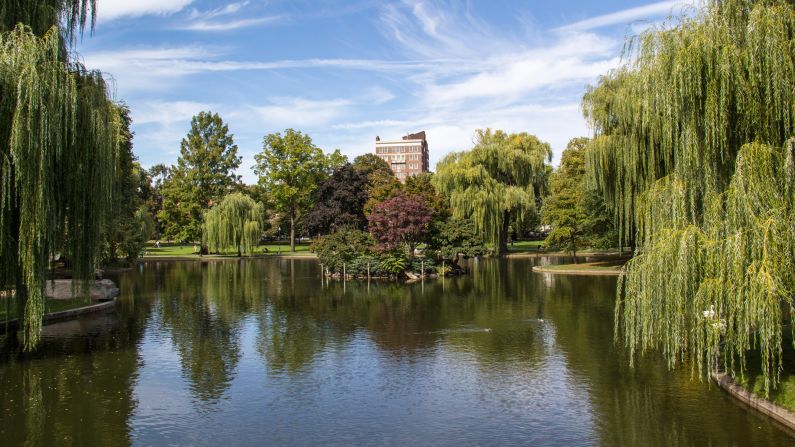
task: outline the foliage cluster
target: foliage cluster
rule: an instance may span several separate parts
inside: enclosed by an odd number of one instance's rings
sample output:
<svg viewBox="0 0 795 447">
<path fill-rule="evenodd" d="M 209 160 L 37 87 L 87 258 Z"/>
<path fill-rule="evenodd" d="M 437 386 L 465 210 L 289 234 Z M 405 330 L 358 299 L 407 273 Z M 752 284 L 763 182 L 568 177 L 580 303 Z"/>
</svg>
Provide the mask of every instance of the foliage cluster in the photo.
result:
<svg viewBox="0 0 795 447">
<path fill-rule="evenodd" d="M 472 219 L 478 231 L 484 233 L 487 241 L 494 246 L 499 254 L 507 252 L 510 225 L 512 221 L 520 223 L 526 218 L 536 213 L 537 199 L 545 193 L 547 185 L 548 166 L 552 153 L 549 145 L 526 133 L 513 134 L 488 129 L 478 131 L 476 144 L 471 150 L 450 154 L 438 163 L 434 183 L 438 191 L 449 198 L 450 208 L 454 217 Z"/>
<path fill-rule="evenodd" d="M 612 247 L 615 233 L 612 224 L 604 207 L 604 202 L 598 192 L 587 183 L 585 176 L 585 159 L 590 141 L 588 138 L 576 138 L 571 140 L 562 155 L 560 165 L 550 177 L 549 188 L 549 195 L 545 197 L 541 211 L 541 222 L 552 227 L 544 243 L 547 247 L 568 251 L 575 257 L 577 249 L 587 245 L 596 248 L 607 248 Z"/>
<path fill-rule="evenodd" d="M 123 219 L 134 219 L 134 208 L 111 210 L 126 192 L 127 175 L 116 169 L 131 167 L 126 111 L 111 100 L 102 74 L 83 67 L 66 47 L 76 32 L 81 31 L 89 17 L 93 23 L 94 2 L 86 0 L 55 1 L 51 0 L 2 2 L 0 9 L 0 178 L 2 189 L 0 204 L 0 281 L 4 289 L 14 289 L 23 329 L 20 333 L 25 349 L 33 349 L 38 338 L 44 307 L 44 289 L 45 275 L 52 254 L 59 253 L 69 261 L 76 279 L 87 279 L 91 276 L 107 243 L 127 246 L 120 235 L 108 231 L 111 213 L 124 213 Z"/>
<path fill-rule="evenodd" d="M 637 255 L 628 265 L 620 286 L 616 311 L 617 333 L 634 355 L 657 347 L 672 367 L 691 357 L 701 373 L 707 374 L 722 364 L 733 373 L 743 372 L 747 351 L 758 349 L 767 389 L 776 385 L 781 368 L 782 329 L 792 311 L 795 280 L 793 193 L 793 148 L 787 140 L 795 134 L 795 32 L 795 6 L 789 1 L 716 0 L 707 2 L 697 13 L 647 31 L 629 41 L 627 64 L 590 89 L 583 99 L 585 113 L 597 134 L 587 158 L 588 175 L 604 195 L 623 242 L 637 245 Z"/>
</svg>

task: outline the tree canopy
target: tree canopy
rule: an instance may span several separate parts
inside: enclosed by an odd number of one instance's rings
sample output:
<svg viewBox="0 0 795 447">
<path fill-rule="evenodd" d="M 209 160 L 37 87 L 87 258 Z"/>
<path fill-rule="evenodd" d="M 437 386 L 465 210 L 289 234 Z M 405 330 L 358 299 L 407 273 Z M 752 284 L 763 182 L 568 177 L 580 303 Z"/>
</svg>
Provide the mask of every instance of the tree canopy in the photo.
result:
<svg viewBox="0 0 795 447">
<path fill-rule="evenodd" d="M 544 198 L 541 213 L 541 223 L 553 227 L 545 241 L 546 246 L 569 251 L 575 256 L 577 249 L 586 246 L 608 248 L 612 244 L 614 231 L 609 214 L 605 208 L 601 196 L 590 185 L 585 176 L 585 158 L 589 149 L 590 139 L 580 137 L 571 140 L 562 154 L 560 165 L 550 177 L 549 194 Z"/>
<path fill-rule="evenodd" d="M 604 194 L 624 241 L 636 240 L 637 252 L 620 284 L 616 328 L 633 355 L 654 348 L 660 349 L 672 367 L 691 355 L 701 372 L 710 373 L 721 362 L 732 372 L 743 371 L 747 351 L 757 348 L 768 388 L 776 383 L 781 368 L 783 309 L 791 313 L 795 288 L 795 232 L 793 226 L 793 146 L 786 141 L 795 134 L 795 54 L 792 50 L 795 9 L 789 1 L 709 0 L 696 14 L 653 28 L 630 40 L 627 64 L 604 78 L 584 96 L 583 110 L 597 134 L 587 161 L 589 175 Z"/>
<path fill-rule="evenodd" d="M 409 196 L 401 193 L 376 205 L 368 217 L 370 232 L 378 243 L 378 249 L 385 251 L 390 251 L 404 248 L 409 258 L 413 256 L 416 245 L 424 240 L 429 230 L 429 225 L 433 217 L 433 210 L 427 207 L 424 200 L 421 196 Z"/>
<path fill-rule="evenodd" d="M 103 262 L 114 264 L 122 257 L 128 264 L 139 256 L 154 230 L 154 223 L 145 203 L 150 180 L 146 171 L 141 168 L 133 151 L 133 135 L 130 129 L 131 120 L 129 110 L 125 105 L 118 105 L 120 123 L 118 147 L 112 193 L 113 197 L 106 221 L 104 231 L 105 246 L 102 254 Z"/>
<path fill-rule="evenodd" d="M 220 252 L 228 248 L 233 248 L 237 250 L 237 255 L 241 257 L 243 253 L 253 253 L 262 236 L 265 216 L 263 205 L 242 193 L 232 193 L 224 197 L 221 201 L 206 212 L 204 220 L 204 231 L 206 244 L 209 250 L 215 252 Z"/>
<path fill-rule="evenodd" d="M 536 197 L 545 191 L 548 171 L 547 164 L 551 159 L 552 152 L 549 145 L 526 133 L 512 134 L 487 129 L 478 131 L 476 144 L 471 150 L 450 154 L 438 163 L 433 182 L 439 192 L 449 197 L 452 214 L 458 218 L 472 218 L 479 232 L 484 233 L 487 241 L 495 246 L 497 252 L 501 254 L 507 251 L 509 225 L 513 216 L 520 220 L 527 215 L 536 212 Z"/>
<path fill-rule="evenodd" d="M 363 209 L 368 197 L 367 188 L 368 177 L 365 172 L 356 169 L 350 164 L 346 164 L 334 170 L 331 176 L 322 181 L 315 192 L 314 205 L 303 221 L 304 228 L 312 235 L 328 234 L 342 227 L 349 227 L 361 230 L 365 229 L 367 222 Z"/>
<path fill-rule="evenodd" d="M 201 112 L 192 118 L 190 131 L 181 142 L 180 154 L 176 166 L 171 168 L 171 175 L 162 187 L 163 205 L 158 215 L 167 236 L 190 241 L 199 241 L 201 237 L 203 213 L 228 194 L 240 188 L 240 178 L 234 171 L 240 166 L 241 158 L 237 154 L 238 149 L 228 127 L 217 113 Z"/>
<path fill-rule="evenodd" d="M 311 137 L 293 129 L 286 129 L 284 134 L 274 133 L 266 135 L 263 140 L 263 150 L 255 156 L 256 164 L 253 169 L 259 177 L 259 182 L 265 189 L 278 211 L 286 216 L 290 223 L 290 237 L 291 251 L 295 251 L 296 226 L 300 218 L 311 209 L 315 191 L 320 183 L 332 170 L 334 164 L 342 161 L 339 154 L 329 158 L 313 143 Z"/>
<path fill-rule="evenodd" d="M 64 49 L 59 20 L 64 19 L 66 37 L 93 14 L 93 2 L 69 1 L 4 1 L 0 7 L 0 150 L 0 184 L 2 188 L 0 204 L 0 280 L 4 289 L 14 289 L 24 347 L 29 349 L 35 346 L 39 334 L 44 306 L 44 283 L 51 253 L 60 252 L 70 258 L 76 279 L 88 279 L 93 272 L 103 239 L 103 230 L 113 196 L 113 180 L 123 118 L 120 109 L 110 100 L 103 77 L 99 72 L 89 71 L 70 57 Z"/>
</svg>

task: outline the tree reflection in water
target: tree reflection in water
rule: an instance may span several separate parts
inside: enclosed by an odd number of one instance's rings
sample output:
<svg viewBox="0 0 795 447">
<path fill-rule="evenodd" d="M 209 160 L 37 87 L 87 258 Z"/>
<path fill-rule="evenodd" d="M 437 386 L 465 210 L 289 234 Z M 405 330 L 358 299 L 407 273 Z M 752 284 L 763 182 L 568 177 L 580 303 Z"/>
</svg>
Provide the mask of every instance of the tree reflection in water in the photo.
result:
<svg viewBox="0 0 795 447">
<path fill-rule="evenodd" d="M 116 317 L 97 321 L 87 333 L 67 339 L 47 339 L 37 352 L 23 355 L 11 347 L 3 347 L 0 368 L 0 435 L 5 443 L 55 445 L 198 444 L 210 442 L 237 444 L 313 444 L 339 438 L 355 443 L 456 445 L 463 440 L 474 444 L 629 445 L 776 445 L 790 441 L 785 434 L 734 405 L 724 393 L 690 378 L 690 371 L 669 372 L 656 358 L 641 358 L 636 369 L 629 369 L 623 349 L 613 343 L 614 278 L 549 276 L 530 273 L 534 260 L 520 259 L 470 261 L 470 275 L 408 284 L 385 281 L 325 281 L 315 260 L 273 259 L 147 264 L 120 277 L 121 294 Z"/>
</svg>

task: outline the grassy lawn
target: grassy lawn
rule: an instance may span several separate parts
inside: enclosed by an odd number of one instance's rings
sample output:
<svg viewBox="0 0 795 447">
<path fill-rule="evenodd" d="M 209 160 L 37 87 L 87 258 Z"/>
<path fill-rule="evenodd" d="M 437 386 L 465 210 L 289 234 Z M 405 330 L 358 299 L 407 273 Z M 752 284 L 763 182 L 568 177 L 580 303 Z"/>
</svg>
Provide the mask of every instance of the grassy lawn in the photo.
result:
<svg viewBox="0 0 795 447">
<path fill-rule="evenodd" d="M 774 403 L 791 411 L 795 412 L 795 376 L 784 373 L 782 373 L 781 382 L 776 390 L 771 390 L 770 395 L 766 398 Z M 764 385 L 764 379 L 762 375 L 752 375 L 747 373 L 744 377 L 734 377 L 735 381 L 740 385 L 760 397 L 765 398 Z"/>
<path fill-rule="evenodd" d="M 181 245 L 174 243 L 161 243 L 161 248 L 156 248 L 153 243 L 149 243 L 146 248 L 146 252 L 143 258 L 171 257 L 199 257 L 194 244 Z M 289 244 L 265 244 L 258 247 L 256 253 L 258 255 L 291 254 Z M 309 255 L 309 243 L 296 244 L 296 255 Z M 220 254 L 213 254 L 209 256 L 236 256 L 236 251 L 231 250 Z"/>
<path fill-rule="evenodd" d="M 531 241 L 517 241 L 512 244 L 509 244 L 509 252 L 533 252 L 542 251 L 543 240 Z"/>
<path fill-rule="evenodd" d="M 742 378 L 739 373 L 733 377 L 738 384 L 760 397 L 765 398 L 776 404 L 789 410 L 795 412 L 795 349 L 793 345 L 791 327 L 785 324 L 782 329 L 783 370 L 781 374 L 781 381 L 775 390 L 771 389 L 769 396 L 765 396 L 764 385 L 764 378 L 761 372 L 760 355 L 754 350 L 748 352 L 746 365 L 748 369 Z"/>
<path fill-rule="evenodd" d="M 53 300 L 45 300 L 45 314 L 82 307 L 94 304 L 97 304 L 89 299 L 79 298 L 73 298 L 75 299 Z M 16 310 L 13 302 L 9 303 L 10 317 L 6 312 L 6 299 L 0 299 L 0 322 L 5 321 L 8 315 L 8 319 L 15 319 L 17 316 Z"/>
</svg>

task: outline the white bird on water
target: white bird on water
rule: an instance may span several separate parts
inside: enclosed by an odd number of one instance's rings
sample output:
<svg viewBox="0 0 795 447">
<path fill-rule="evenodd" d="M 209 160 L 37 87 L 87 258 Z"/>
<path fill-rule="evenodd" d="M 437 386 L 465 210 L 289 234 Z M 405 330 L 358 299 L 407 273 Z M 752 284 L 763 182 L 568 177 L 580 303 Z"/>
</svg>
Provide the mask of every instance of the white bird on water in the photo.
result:
<svg viewBox="0 0 795 447">
<path fill-rule="evenodd" d="M 710 309 L 702 312 L 704 318 L 709 318 L 711 319 L 715 317 L 715 314 L 714 305 L 710 305 Z"/>
</svg>

